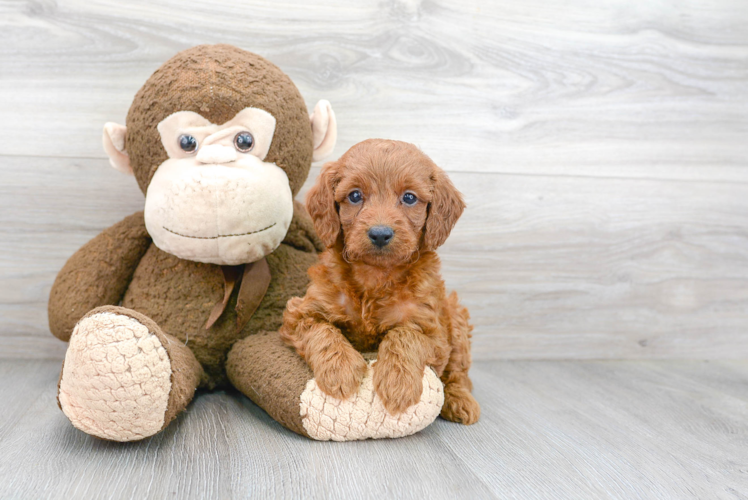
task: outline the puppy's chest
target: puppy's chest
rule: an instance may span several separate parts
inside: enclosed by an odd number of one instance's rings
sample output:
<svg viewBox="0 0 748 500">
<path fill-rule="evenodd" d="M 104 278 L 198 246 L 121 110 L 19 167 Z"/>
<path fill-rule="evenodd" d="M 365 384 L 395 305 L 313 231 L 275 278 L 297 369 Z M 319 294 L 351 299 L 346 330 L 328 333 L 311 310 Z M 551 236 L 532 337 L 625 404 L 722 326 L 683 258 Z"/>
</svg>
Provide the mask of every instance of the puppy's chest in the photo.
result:
<svg viewBox="0 0 748 500">
<path fill-rule="evenodd" d="M 393 296 L 379 297 L 351 297 L 342 292 L 337 299 L 337 319 L 336 324 L 356 349 L 363 352 L 375 351 L 388 331 L 411 320 L 418 308 L 416 304 L 411 300 Z"/>
</svg>

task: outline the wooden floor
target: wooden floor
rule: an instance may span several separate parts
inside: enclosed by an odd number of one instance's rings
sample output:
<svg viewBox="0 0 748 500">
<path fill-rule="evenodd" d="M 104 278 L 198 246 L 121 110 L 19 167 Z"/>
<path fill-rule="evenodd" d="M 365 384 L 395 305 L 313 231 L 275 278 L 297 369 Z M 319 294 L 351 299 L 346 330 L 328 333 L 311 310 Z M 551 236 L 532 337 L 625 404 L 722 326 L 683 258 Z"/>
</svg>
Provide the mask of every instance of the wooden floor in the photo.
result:
<svg viewBox="0 0 748 500">
<path fill-rule="evenodd" d="M 615 361 L 593 362 L 525 361 L 484 361 L 474 367 L 475 394 L 484 409 L 480 422 L 470 428 L 439 419 L 422 433 L 404 439 L 345 443 L 313 442 L 283 429 L 246 398 L 234 392 L 201 393 L 185 413 L 163 433 L 140 443 L 121 444 L 101 441 L 75 430 L 55 404 L 55 385 L 59 369 L 57 361 L 1 361 L 0 366 L 0 402 L 0 498 L 290 498 L 372 498 L 435 499 L 449 498 L 588 499 L 615 498 L 740 499 L 748 497 L 748 363 L 683 361 Z"/>
</svg>

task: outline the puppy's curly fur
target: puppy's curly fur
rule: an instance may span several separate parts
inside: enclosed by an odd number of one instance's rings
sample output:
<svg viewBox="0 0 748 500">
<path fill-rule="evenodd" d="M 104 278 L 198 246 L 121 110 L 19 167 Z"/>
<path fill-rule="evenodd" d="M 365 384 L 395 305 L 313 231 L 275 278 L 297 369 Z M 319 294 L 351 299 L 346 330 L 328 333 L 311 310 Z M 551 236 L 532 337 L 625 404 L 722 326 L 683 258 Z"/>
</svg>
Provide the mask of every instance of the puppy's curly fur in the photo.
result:
<svg viewBox="0 0 748 500">
<path fill-rule="evenodd" d="M 305 296 L 288 301 L 281 333 L 286 343 L 294 347 L 313 370 L 318 386 L 327 394 L 344 400 L 356 392 L 366 370 L 366 363 L 360 352 L 378 351 L 374 372 L 374 387 L 388 412 L 396 415 L 419 401 L 422 390 L 422 377 L 426 364 L 432 367 L 444 382 L 445 402 L 440 416 L 449 420 L 471 425 L 479 419 L 480 407 L 471 394 L 472 384 L 468 376 L 471 361 L 469 316 L 454 292 L 447 297 L 440 273 L 440 261 L 434 250 L 445 241 L 465 207 L 461 196 L 444 172 L 414 145 L 391 140 L 368 140 L 354 146 L 337 161 L 325 165 L 317 182 L 307 195 L 307 208 L 327 249 L 309 272 L 312 282 Z M 388 242 L 377 245 L 369 230 L 374 227 L 392 229 Z"/>
</svg>

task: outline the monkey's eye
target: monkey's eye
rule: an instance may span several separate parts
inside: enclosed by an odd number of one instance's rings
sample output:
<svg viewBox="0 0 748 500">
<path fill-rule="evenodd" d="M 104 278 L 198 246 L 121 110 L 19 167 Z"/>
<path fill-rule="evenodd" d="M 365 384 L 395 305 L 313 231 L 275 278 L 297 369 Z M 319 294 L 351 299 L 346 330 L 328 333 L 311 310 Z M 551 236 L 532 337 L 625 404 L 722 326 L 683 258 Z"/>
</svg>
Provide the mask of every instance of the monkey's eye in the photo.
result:
<svg viewBox="0 0 748 500">
<path fill-rule="evenodd" d="M 409 206 L 413 206 L 418 200 L 418 199 L 415 194 L 410 192 L 406 192 L 402 197 L 402 199 L 403 203 Z"/>
<path fill-rule="evenodd" d="M 234 140 L 234 144 L 237 150 L 241 152 L 246 152 L 250 151 L 253 147 L 255 142 L 253 136 L 248 132 L 240 132 L 235 136 Z"/>
<path fill-rule="evenodd" d="M 357 190 L 355 190 L 348 194 L 348 199 L 350 203 L 355 205 L 361 203 L 361 202 L 363 198 L 361 191 Z"/>
<path fill-rule="evenodd" d="M 181 149 L 187 153 L 191 153 L 195 152 L 198 146 L 198 142 L 193 136 L 189 135 L 181 135 L 179 138 L 179 144 Z"/>
</svg>

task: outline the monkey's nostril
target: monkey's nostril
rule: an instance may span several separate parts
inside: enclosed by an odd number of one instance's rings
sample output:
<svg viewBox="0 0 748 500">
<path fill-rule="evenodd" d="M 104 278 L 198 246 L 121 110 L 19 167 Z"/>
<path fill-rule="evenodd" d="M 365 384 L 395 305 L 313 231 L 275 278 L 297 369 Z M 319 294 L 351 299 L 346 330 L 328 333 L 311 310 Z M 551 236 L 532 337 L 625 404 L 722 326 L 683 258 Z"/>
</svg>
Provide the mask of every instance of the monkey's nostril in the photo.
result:
<svg viewBox="0 0 748 500">
<path fill-rule="evenodd" d="M 394 234 L 392 228 L 385 226 L 374 226 L 368 230 L 368 236 L 373 244 L 378 247 L 381 248 L 387 245 L 391 240 Z"/>
</svg>

